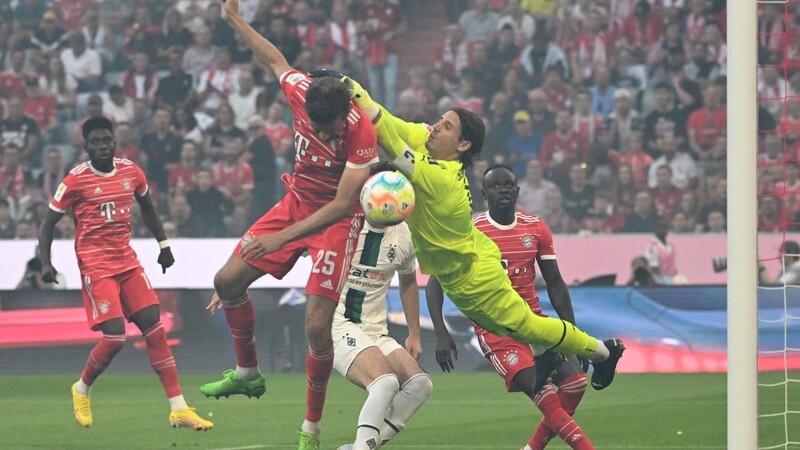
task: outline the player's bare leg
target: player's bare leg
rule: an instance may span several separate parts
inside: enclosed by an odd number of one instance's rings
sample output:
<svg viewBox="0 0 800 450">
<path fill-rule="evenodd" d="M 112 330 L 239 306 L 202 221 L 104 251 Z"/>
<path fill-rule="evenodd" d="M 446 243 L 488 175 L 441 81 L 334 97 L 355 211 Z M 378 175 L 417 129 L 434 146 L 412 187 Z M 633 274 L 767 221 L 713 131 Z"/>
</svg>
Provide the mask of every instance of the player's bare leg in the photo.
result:
<svg viewBox="0 0 800 450">
<path fill-rule="evenodd" d="M 217 273 L 214 280 L 215 290 L 232 336 L 236 358 L 236 368 L 225 372 L 222 380 L 202 385 L 200 391 L 208 397 L 227 397 L 231 395 L 240 394 L 258 398 L 267 390 L 265 380 L 258 367 L 255 340 L 255 314 L 248 288 L 254 281 L 264 275 L 264 272 L 249 265 L 237 255 L 231 255 L 227 262 Z"/>
<path fill-rule="evenodd" d="M 299 431 L 299 439 L 298 450 L 319 450 L 319 436 L 321 429 L 320 423 L 327 391 L 327 385 L 333 369 L 333 343 L 331 335 L 332 319 L 337 303 L 317 295 L 309 295 L 306 310 L 305 332 L 309 347 L 306 362 L 307 390 L 307 410 L 305 419 Z"/>
</svg>

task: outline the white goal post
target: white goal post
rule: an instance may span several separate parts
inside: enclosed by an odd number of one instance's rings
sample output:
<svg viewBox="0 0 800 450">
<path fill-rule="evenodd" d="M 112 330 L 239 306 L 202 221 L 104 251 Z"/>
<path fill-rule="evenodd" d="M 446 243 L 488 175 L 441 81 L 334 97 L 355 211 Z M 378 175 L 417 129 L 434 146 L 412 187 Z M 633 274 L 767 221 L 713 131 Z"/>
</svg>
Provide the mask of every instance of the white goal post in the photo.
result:
<svg viewBox="0 0 800 450">
<path fill-rule="evenodd" d="M 727 325 L 728 361 L 727 394 L 727 433 L 729 450 L 758 449 L 758 373 L 757 369 L 758 347 L 758 333 L 757 206 L 757 17 L 758 3 L 754 0 L 728 0 L 727 5 L 727 27 L 728 57 L 727 77 L 728 149 L 727 153 L 728 187 L 728 265 L 727 298 L 728 318 Z"/>
</svg>

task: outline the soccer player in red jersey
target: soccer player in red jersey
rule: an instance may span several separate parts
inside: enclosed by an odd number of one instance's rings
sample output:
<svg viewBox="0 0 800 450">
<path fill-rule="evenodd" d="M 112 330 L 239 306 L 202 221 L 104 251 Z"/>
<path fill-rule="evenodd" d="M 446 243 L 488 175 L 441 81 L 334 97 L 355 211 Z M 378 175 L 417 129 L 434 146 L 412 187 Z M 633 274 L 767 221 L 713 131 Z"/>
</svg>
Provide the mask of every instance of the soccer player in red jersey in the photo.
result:
<svg viewBox="0 0 800 450">
<path fill-rule="evenodd" d="M 306 361 L 307 387 L 307 413 L 300 431 L 299 449 L 318 449 L 321 417 L 329 378 L 333 367 L 332 319 L 342 289 L 347 280 L 349 266 L 363 219 L 358 212 L 357 198 L 369 174 L 369 166 L 377 162 L 376 135 L 370 120 L 355 106 L 351 104 L 347 88 L 335 77 L 312 78 L 292 68 L 278 49 L 258 33 L 238 14 L 238 0 L 228 0 L 223 3 L 223 15 L 250 48 L 259 62 L 270 69 L 279 81 L 293 116 L 296 154 L 294 173 L 282 177 L 287 193 L 280 202 L 250 227 L 214 279 L 216 294 L 208 308 L 212 310 L 222 307 L 233 338 L 237 369 L 226 371 L 223 380 L 201 386 L 201 393 L 216 397 L 237 394 L 260 397 L 265 391 L 265 381 L 258 368 L 255 345 L 255 314 L 248 287 L 265 273 L 281 279 L 292 267 L 306 250 L 312 259 L 312 268 L 306 288 L 308 296 L 305 327 L 309 348 Z"/>
<path fill-rule="evenodd" d="M 475 226 L 497 244 L 502 254 L 502 261 L 514 288 L 537 315 L 543 315 L 534 283 L 536 273 L 534 263 L 538 265 L 547 284 L 548 295 L 560 318 L 574 324 L 575 320 L 570 296 L 557 264 L 552 235 L 549 229 L 539 216 L 532 215 L 515 208 L 519 190 L 516 177 L 511 168 L 503 165 L 492 165 L 484 172 L 482 192 L 487 199 L 489 210 L 474 217 Z M 535 375 L 533 351 L 530 346 L 507 337 L 496 336 L 473 323 L 483 354 L 505 381 L 508 392 L 524 392 L 545 415 L 524 450 L 542 450 L 550 440 L 558 435 L 573 449 L 594 449 L 592 443 L 572 417 L 587 387 L 587 379 L 581 364 L 576 356 L 570 355 L 556 368 L 552 378 L 557 391 L 549 384 L 537 393 L 532 391 Z M 437 280 L 431 277 L 426 290 L 428 305 L 437 336 L 436 359 L 444 372 L 454 369 L 453 358 L 457 358 L 457 348 L 444 323 L 442 316 L 442 290 Z"/>
<path fill-rule="evenodd" d="M 43 280 L 50 283 L 54 282 L 57 272 L 51 261 L 51 247 L 55 226 L 69 208 L 73 209 L 76 226 L 75 247 L 82 280 L 84 304 L 90 329 L 102 331 L 103 337 L 91 352 L 80 379 L 72 386 L 74 417 L 81 426 L 88 427 L 93 423 L 89 396 L 91 386 L 125 344 L 126 339 L 124 318 L 133 323 L 142 331 L 152 368 L 158 375 L 169 400 L 171 411 L 169 421 L 172 426 L 204 430 L 212 429 L 213 423 L 199 417 L 193 408 L 189 408 L 182 394 L 175 362 L 167 341 L 166 331 L 161 323 L 158 298 L 130 245 L 131 227 L 131 206 L 134 199 L 138 202 L 144 221 L 162 248 L 158 259 L 164 273 L 175 262 L 162 223 L 154 208 L 143 171 L 132 161 L 114 157 L 116 144 L 111 121 L 98 115 L 83 122 L 82 132 L 89 160 L 72 169 L 57 188 L 39 232 L 39 245 Z"/>
</svg>

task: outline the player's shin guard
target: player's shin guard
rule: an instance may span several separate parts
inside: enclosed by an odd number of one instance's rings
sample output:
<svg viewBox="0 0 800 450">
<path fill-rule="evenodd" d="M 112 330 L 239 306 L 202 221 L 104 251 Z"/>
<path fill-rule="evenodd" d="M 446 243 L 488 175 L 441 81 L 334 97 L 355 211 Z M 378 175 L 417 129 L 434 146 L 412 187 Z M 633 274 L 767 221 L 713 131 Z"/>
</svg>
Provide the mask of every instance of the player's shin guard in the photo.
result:
<svg viewBox="0 0 800 450">
<path fill-rule="evenodd" d="M 118 352 L 124 347 L 126 339 L 125 334 L 117 335 L 108 335 L 104 334 L 102 338 L 91 351 L 82 373 L 81 378 L 86 385 L 91 386 L 99 375 L 105 370 Z"/>
<path fill-rule="evenodd" d="M 328 381 L 331 375 L 333 367 L 333 347 L 332 342 L 328 348 L 320 352 L 316 352 L 309 347 L 306 362 L 307 390 L 307 405 L 306 420 L 310 422 L 320 422 L 325 401 Z"/>
<path fill-rule="evenodd" d="M 427 399 L 431 392 L 433 387 L 431 379 L 427 373 L 419 373 L 411 377 L 403 384 L 391 403 L 380 434 L 382 445 L 404 429 L 405 425 Z"/>
<path fill-rule="evenodd" d="M 166 332 L 161 322 L 159 321 L 143 333 L 147 346 L 148 353 L 152 368 L 158 375 L 168 398 L 174 398 L 182 394 L 178 378 L 178 374 L 176 364 L 172 352 L 168 345 Z"/>
<path fill-rule="evenodd" d="M 543 421 L 550 429 L 551 431 L 567 443 L 571 449 L 578 450 L 594 450 L 594 446 L 577 423 L 573 419 L 563 408 L 555 391 L 552 386 L 549 385 L 533 396 L 533 400 L 536 405 L 542 412 L 544 416 Z M 549 440 L 549 434 L 540 433 L 538 427 L 528 445 L 535 449 L 543 449 Z"/>
<path fill-rule="evenodd" d="M 220 297 L 226 319 L 233 341 L 237 366 L 248 368 L 257 367 L 258 365 L 255 343 L 255 312 L 249 292 L 247 292 L 243 295 L 234 299 L 225 299 Z"/>
<path fill-rule="evenodd" d="M 380 444 L 379 437 L 380 428 L 383 424 L 383 420 L 392 401 L 399 389 L 399 383 L 395 374 L 386 374 L 378 377 L 366 387 L 368 396 L 363 405 L 358 418 L 358 427 L 355 442 L 353 446 L 353 450 L 360 450 L 364 449 L 369 450 L 376 448 Z"/>
</svg>

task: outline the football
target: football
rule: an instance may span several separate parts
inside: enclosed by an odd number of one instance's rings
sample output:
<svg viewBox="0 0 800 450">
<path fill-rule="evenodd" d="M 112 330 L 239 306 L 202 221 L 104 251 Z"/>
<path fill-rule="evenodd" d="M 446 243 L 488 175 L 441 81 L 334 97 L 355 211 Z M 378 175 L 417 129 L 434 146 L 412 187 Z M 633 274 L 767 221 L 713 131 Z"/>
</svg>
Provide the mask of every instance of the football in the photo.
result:
<svg viewBox="0 0 800 450">
<path fill-rule="evenodd" d="M 383 171 L 371 176 L 365 183 L 360 194 L 360 202 L 366 218 L 372 225 L 384 227 L 398 224 L 407 218 L 413 210 L 415 203 L 415 193 L 410 181 L 402 173 L 395 171 Z"/>
</svg>

